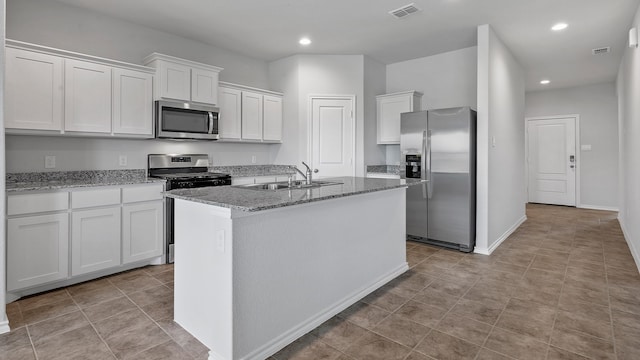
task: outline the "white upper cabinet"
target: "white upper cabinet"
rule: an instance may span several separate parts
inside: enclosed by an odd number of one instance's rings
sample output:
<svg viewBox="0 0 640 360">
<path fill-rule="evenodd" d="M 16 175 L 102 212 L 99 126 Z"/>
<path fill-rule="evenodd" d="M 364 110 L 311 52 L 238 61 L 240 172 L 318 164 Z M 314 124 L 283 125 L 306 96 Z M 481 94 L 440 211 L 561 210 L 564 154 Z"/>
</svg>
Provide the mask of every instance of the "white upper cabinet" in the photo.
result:
<svg viewBox="0 0 640 360">
<path fill-rule="evenodd" d="M 6 99 L 5 127 L 8 133 L 43 135 L 100 136 L 138 137 L 147 138 L 153 137 L 153 76 L 155 69 L 123 62 L 70 52 L 12 40 L 6 40 Z"/>
<path fill-rule="evenodd" d="M 376 96 L 377 112 L 377 144 L 400 144 L 400 114 L 404 112 L 420 111 L 421 107 L 421 103 L 422 93 L 414 91 L 408 91 L 396 93 Z"/>
<path fill-rule="evenodd" d="M 272 142 L 277 143 L 282 141 L 283 113 L 282 97 L 281 93 L 224 82 L 221 82 L 218 90 L 220 102 L 220 118 L 219 123 L 221 140 L 248 142 Z"/>
<path fill-rule="evenodd" d="M 242 92 L 237 89 L 230 88 L 219 86 L 219 106 L 220 110 L 219 115 L 219 134 L 221 139 L 235 139 L 239 140 L 241 137 L 241 117 L 242 111 L 241 107 L 242 101 Z"/>
<path fill-rule="evenodd" d="M 67 59 L 65 63 L 65 115 L 64 130 L 69 131 L 111 133 L 111 67 L 89 62 Z"/>
<path fill-rule="evenodd" d="M 137 71 L 113 68 L 113 91 L 112 108 L 113 130 L 114 134 L 134 134 L 145 135 L 149 137 L 153 137 L 153 92 L 153 75 Z"/>
<path fill-rule="evenodd" d="M 196 102 L 210 104 L 218 104 L 218 91 L 219 73 L 220 72 L 196 68 L 191 69 L 191 101 Z"/>
<path fill-rule="evenodd" d="M 6 48 L 5 93 L 5 127 L 9 129 L 54 130 L 60 130 L 62 125 L 63 111 L 63 59 L 56 56 L 28 51 L 20 49 Z"/>
<path fill-rule="evenodd" d="M 189 101 L 213 105 L 218 105 L 218 86 L 219 74 L 223 68 L 195 62 L 175 57 L 157 53 L 152 53 L 144 59 L 145 65 L 155 68 L 157 76 L 155 98 L 159 99 Z"/>
<path fill-rule="evenodd" d="M 242 93 L 242 138 L 249 140 L 262 140 L 263 121 L 263 95 L 251 92 L 245 92 Z"/>
<path fill-rule="evenodd" d="M 269 95 L 264 95 L 263 100 L 263 139 L 267 141 L 281 141 L 282 139 L 283 114 L 282 103 L 282 97 Z"/>
</svg>

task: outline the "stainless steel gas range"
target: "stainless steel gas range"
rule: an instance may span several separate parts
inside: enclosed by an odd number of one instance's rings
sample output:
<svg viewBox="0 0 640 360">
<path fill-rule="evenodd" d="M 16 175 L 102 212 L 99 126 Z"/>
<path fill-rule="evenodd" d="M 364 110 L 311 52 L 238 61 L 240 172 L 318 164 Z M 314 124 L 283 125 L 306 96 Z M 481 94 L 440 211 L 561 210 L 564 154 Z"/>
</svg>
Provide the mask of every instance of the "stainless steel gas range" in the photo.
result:
<svg viewBox="0 0 640 360">
<path fill-rule="evenodd" d="M 166 180 L 166 190 L 170 190 L 184 188 L 195 188 L 213 186 L 220 186 L 231 185 L 231 178 L 228 174 L 208 172 L 209 163 L 207 154 L 148 154 L 148 176 L 151 177 L 161 178 Z M 173 263 L 174 259 L 174 204 L 172 198 L 166 198 L 166 232 L 167 246 L 166 251 L 168 263 Z"/>
</svg>

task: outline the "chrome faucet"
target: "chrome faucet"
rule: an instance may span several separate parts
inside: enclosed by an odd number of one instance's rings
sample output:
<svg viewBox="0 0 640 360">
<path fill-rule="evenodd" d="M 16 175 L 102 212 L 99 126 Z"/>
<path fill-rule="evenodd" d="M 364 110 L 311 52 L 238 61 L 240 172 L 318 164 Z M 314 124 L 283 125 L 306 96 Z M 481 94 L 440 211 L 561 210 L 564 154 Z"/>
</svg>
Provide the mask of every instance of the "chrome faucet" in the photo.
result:
<svg viewBox="0 0 640 360">
<path fill-rule="evenodd" d="M 304 173 L 295 166 L 293 166 L 293 169 L 297 171 L 305 179 L 305 183 L 308 185 L 312 184 L 312 172 L 309 166 L 304 162 L 301 163 L 306 167 L 306 174 Z"/>
</svg>

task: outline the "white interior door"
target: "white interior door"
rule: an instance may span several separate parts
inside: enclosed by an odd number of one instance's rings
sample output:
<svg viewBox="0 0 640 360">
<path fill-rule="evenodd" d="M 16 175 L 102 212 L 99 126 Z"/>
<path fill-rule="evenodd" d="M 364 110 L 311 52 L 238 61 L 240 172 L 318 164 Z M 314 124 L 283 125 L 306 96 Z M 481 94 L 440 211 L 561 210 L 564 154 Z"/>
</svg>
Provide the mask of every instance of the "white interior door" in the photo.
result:
<svg viewBox="0 0 640 360">
<path fill-rule="evenodd" d="M 354 155 L 355 134 L 353 112 L 355 99 L 351 97 L 311 97 L 312 120 L 311 153 L 312 166 L 317 173 L 316 177 L 355 176 Z"/>
<path fill-rule="evenodd" d="M 562 118 L 531 120 L 527 121 L 528 151 L 528 172 L 529 176 L 528 187 L 529 202 L 560 205 L 576 206 L 576 121 L 574 117 Z"/>
</svg>

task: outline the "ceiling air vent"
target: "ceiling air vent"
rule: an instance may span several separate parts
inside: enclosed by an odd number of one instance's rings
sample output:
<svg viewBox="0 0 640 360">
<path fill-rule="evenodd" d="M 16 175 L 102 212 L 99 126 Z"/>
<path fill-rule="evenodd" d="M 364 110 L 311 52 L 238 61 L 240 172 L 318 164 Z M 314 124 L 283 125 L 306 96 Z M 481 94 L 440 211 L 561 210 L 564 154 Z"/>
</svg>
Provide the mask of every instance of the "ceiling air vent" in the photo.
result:
<svg viewBox="0 0 640 360">
<path fill-rule="evenodd" d="M 420 11 L 420 9 L 416 7 L 414 3 L 413 3 L 406 5 L 397 9 L 388 12 L 390 14 L 398 19 L 401 19 L 419 11 Z"/>
<path fill-rule="evenodd" d="M 594 55 L 598 55 L 603 54 L 610 53 L 611 49 L 610 47 L 603 47 L 599 48 L 596 48 L 592 49 L 592 54 Z"/>
</svg>

